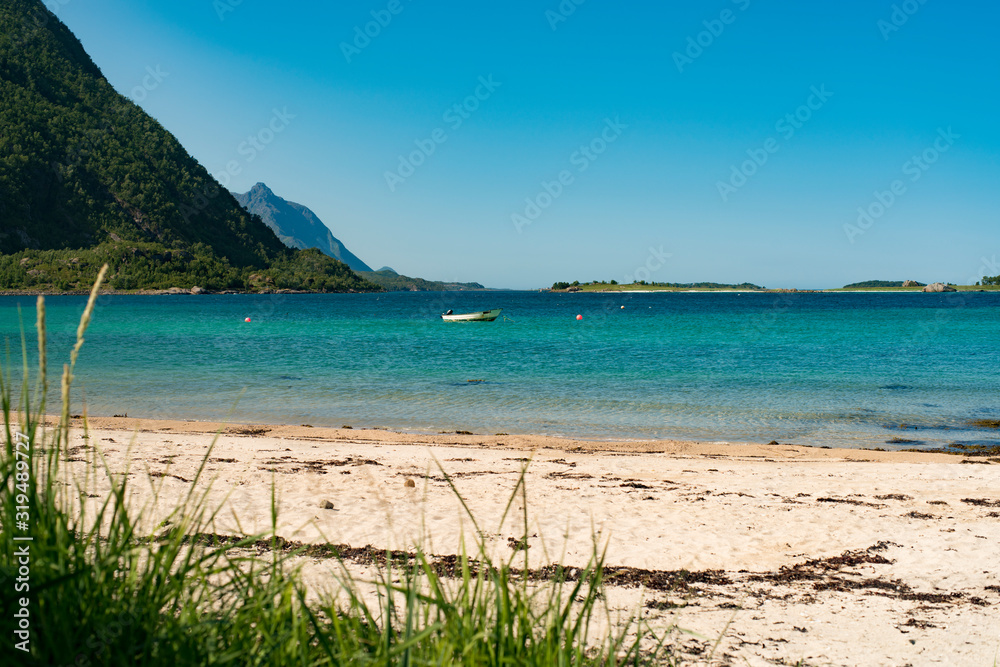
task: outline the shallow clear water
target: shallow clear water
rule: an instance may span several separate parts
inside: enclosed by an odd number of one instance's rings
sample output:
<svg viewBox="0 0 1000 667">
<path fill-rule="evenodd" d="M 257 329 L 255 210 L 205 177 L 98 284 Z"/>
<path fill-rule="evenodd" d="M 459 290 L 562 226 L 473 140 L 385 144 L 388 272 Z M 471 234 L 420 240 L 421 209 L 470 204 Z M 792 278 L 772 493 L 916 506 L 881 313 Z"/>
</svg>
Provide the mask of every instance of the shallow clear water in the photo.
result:
<svg viewBox="0 0 1000 667">
<path fill-rule="evenodd" d="M 952 443 L 998 443 L 1000 432 L 968 427 L 968 419 L 1000 419 L 999 294 L 836 294 L 678 293 L 616 294 L 558 294 L 527 292 L 313 295 L 106 296 L 101 299 L 78 364 L 74 411 L 85 405 L 90 414 L 324 425 L 376 426 L 416 431 L 526 432 L 603 439 L 675 438 L 871 447 L 934 447 Z M 49 354 L 53 377 L 68 356 L 85 297 L 47 297 Z M 34 297 L 0 297 L 0 338 L 7 339 L 15 372 L 20 368 L 20 334 L 17 304 L 21 304 L 29 348 L 34 349 Z M 457 312 L 502 307 L 509 320 L 490 323 L 444 323 L 437 315 L 450 307 Z"/>
</svg>

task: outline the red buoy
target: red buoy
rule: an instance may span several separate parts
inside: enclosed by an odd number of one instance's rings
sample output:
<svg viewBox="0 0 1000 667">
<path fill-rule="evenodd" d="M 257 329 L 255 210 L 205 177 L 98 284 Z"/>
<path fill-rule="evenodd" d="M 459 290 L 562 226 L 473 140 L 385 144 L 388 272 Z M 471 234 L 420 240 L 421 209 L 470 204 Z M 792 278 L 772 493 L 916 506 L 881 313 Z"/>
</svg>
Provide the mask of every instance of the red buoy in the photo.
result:
<svg viewBox="0 0 1000 667">
<path fill-rule="evenodd" d="M 583 318 L 582 314 L 578 314 L 576 317 L 577 320 L 582 320 Z"/>
</svg>

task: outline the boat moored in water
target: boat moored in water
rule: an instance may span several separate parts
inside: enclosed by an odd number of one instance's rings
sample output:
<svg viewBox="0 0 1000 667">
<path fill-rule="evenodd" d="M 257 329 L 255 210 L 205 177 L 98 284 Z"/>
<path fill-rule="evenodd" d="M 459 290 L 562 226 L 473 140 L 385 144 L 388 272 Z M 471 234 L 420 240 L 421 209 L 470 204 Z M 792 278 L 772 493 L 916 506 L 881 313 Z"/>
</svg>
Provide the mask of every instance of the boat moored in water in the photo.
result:
<svg viewBox="0 0 1000 667">
<path fill-rule="evenodd" d="M 456 314 L 451 310 L 441 315 L 443 320 L 456 322 L 461 321 L 493 321 L 497 319 L 502 309 L 498 308 L 484 311 Z"/>
</svg>

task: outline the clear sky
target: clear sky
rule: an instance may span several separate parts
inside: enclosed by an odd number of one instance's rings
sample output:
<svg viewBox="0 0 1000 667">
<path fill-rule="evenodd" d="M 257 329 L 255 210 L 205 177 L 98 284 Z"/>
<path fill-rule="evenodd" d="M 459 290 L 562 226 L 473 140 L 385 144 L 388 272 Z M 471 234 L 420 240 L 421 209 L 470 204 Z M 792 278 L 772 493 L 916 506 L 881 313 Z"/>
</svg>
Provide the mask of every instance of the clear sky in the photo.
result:
<svg viewBox="0 0 1000 667">
<path fill-rule="evenodd" d="M 478 281 L 492 287 L 539 288 L 558 280 L 748 281 L 771 287 L 832 287 L 867 279 L 967 282 L 1000 272 L 1000 44 L 1000 5 L 979 0 L 845 0 L 819 3 L 787 0 L 700 0 L 680 3 L 592 0 L 485 3 L 421 0 L 370 0 L 329 3 L 281 3 L 268 0 L 48 0 L 112 83 L 175 134 L 193 156 L 233 191 L 243 192 L 262 180 L 279 195 L 312 208 L 347 247 L 369 264 L 431 279 Z"/>
</svg>

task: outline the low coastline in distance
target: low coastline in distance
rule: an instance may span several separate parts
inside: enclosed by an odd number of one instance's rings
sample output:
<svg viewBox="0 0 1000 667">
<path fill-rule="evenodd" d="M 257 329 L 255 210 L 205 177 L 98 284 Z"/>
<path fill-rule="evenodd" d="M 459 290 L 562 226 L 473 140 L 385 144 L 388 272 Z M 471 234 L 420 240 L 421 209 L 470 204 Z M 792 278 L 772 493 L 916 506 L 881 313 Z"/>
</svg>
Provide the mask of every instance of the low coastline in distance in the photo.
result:
<svg viewBox="0 0 1000 667">
<path fill-rule="evenodd" d="M 958 285 L 940 282 L 927 284 L 911 280 L 901 281 L 872 280 L 849 284 L 838 288 L 768 288 L 750 283 L 730 284 L 710 282 L 684 283 L 638 281 L 630 284 L 621 284 L 616 281 L 556 282 L 549 288 L 514 290 L 487 287 L 475 282 L 468 283 L 426 280 L 402 275 L 388 268 L 373 272 L 355 273 L 370 285 L 374 283 L 382 289 L 350 289 L 333 291 L 439 292 L 460 291 L 534 291 L 558 293 L 661 292 L 731 293 L 738 292 L 767 293 L 816 293 L 885 292 L 908 293 L 977 292 L 1000 291 L 1000 276 L 986 277 L 974 285 Z M 134 289 L 103 288 L 100 294 L 143 295 L 279 294 L 316 294 L 330 291 L 276 287 L 273 283 L 261 285 L 253 289 L 211 289 L 199 286 Z M 19 288 L 0 283 L 0 296 L 41 295 L 87 295 L 90 290 L 82 285 L 59 289 L 51 283 L 36 287 Z"/>
<path fill-rule="evenodd" d="M 949 283 L 935 283 L 927 284 L 911 280 L 901 281 L 872 280 L 849 284 L 839 288 L 768 288 L 750 283 L 728 284 L 709 282 L 687 283 L 657 282 L 638 281 L 626 284 L 621 284 L 614 280 L 607 281 L 575 282 L 555 282 L 548 291 L 564 293 L 595 292 L 728 292 L 792 293 L 859 292 L 886 291 L 891 292 L 939 292 L 1000 291 L 1000 276 L 985 277 L 974 285 L 956 285 Z"/>
</svg>

